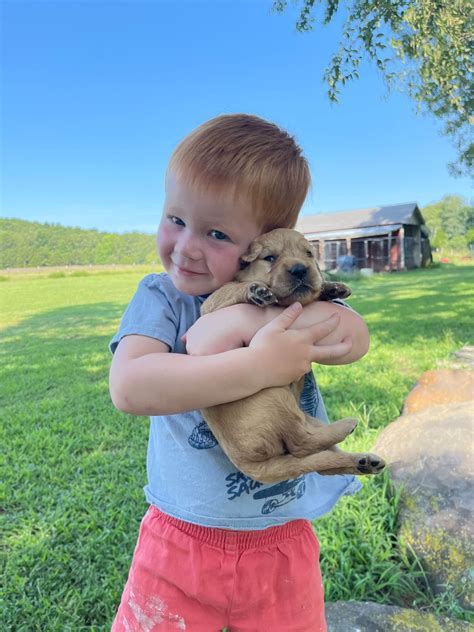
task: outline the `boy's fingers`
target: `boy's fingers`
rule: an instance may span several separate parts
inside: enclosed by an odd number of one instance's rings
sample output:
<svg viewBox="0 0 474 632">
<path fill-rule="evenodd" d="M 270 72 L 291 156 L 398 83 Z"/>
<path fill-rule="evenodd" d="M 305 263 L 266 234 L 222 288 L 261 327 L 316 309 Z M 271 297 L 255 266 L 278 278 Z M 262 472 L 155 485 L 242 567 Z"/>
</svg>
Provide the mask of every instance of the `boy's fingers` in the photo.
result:
<svg viewBox="0 0 474 632">
<path fill-rule="evenodd" d="M 339 324 L 340 320 L 340 314 L 335 313 L 325 320 L 311 326 L 308 329 L 312 339 L 315 343 L 324 338 L 335 330 Z"/>
<path fill-rule="evenodd" d="M 288 307 L 271 321 L 272 325 L 286 329 L 290 327 L 296 319 L 301 313 L 303 308 L 300 302 L 296 302 Z"/>
<path fill-rule="evenodd" d="M 315 362 L 323 362 L 337 359 L 344 356 L 352 350 L 352 338 L 348 337 L 339 343 L 327 345 L 314 346 L 312 361 Z"/>
</svg>

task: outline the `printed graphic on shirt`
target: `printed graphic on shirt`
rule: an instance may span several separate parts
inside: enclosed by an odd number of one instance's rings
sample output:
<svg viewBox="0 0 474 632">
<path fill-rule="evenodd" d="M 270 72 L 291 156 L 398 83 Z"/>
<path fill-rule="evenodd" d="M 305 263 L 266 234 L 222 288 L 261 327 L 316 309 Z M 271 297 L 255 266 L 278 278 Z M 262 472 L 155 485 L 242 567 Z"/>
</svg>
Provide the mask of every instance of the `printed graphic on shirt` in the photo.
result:
<svg viewBox="0 0 474 632">
<path fill-rule="evenodd" d="M 190 446 L 196 449 L 209 449 L 215 447 L 218 443 L 210 429 L 204 420 L 194 428 L 191 434 L 188 438 L 188 442 Z"/>
<path fill-rule="evenodd" d="M 250 495 L 254 490 L 260 488 L 263 484 L 252 479 L 239 471 L 236 471 L 231 473 L 225 478 L 227 490 L 228 500 L 234 500 L 244 494 Z"/>
<path fill-rule="evenodd" d="M 298 477 L 300 478 L 280 482 L 269 488 L 261 490 L 253 495 L 255 500 L 265 499 L 269 498 L 262 507 L 261 512 L 263 514 L 267 514 L 271 513 L 276 509 L 296 499 L 301 498 L 305 491 L 306 487 L 304 476 Z"/>
<path fill-rule="evenodd" d="M 268 488 L 252 493 L 263 486 L 263 484 L 252 479 L 239 471 L 234 471 L 226 477 L 227 494 L 229 500 L 233 500 L 239 497 L 243 494 L 252 495 L 253 499 L 265 501 L 261 508 L 261 514 L 267 514 L 271 513 L 276 509 L 294 500 L 301 498 L 305 491 L 306 486 L 304 476 L 294 479 L 281 482 Z"/>
</svg>

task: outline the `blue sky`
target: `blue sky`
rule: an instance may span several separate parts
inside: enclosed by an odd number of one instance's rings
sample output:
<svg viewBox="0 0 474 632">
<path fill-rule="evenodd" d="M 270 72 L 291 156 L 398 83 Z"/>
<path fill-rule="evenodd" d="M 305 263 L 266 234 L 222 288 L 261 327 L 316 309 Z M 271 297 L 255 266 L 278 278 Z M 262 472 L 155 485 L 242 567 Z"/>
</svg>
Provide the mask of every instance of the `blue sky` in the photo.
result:
<svg viewBox="0 0 474 632">
<path fill-rule="evenodd" d="M 383 81 L 367 63 L 362 69 L 361 80 L 344 88 L 339 105 L 330 105 L 322 78 L 324 69 L 337 46 L 337 25 L 304 34 L 295 32 L 296 13 L 292 3 L 284 14 L 271 13 L 272 0 L 136 0 L 132 2 L 103 0 L 46 2 L 42 1 L 2 0 L 3 15 L 2 216 L 119 232 L 134 230 L 153 232 L 159 220 L 163 201 L 163 183 L 167 160 L 177 142 L 198 124 L 221 113 L 248 112 L 273 120 L 296 136 L 310 162 L 314 186 L 302 212 L 306 214 L 415 201 L 422 207 L 452 192 L 470 198 L 473 193 L 468 179 L 453 179 L 445 166 L 456 157 L 449 140 L 440 135 L 439 121 L 415 114 L 415 106 L 406 96 L 395 93 L 387 97 Z"/>
</svg>

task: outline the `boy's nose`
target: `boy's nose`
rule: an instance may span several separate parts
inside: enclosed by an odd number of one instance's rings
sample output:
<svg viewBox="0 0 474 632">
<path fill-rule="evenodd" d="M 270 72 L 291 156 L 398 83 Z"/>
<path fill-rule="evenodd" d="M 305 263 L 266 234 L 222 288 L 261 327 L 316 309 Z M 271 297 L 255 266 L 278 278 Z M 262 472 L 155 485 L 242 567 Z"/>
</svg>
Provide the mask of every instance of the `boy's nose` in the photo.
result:
<svg viewBox="0 0 474 632">
<path fill-rule="evenodd" d="M 201 248 L 200 244 L 199 239 L 192 235 L 188 234 L 183 234 L 177 242 L 175 249 L 180 255 L 188 259 L 199 259 L 201 256 Z"/>
</svg>

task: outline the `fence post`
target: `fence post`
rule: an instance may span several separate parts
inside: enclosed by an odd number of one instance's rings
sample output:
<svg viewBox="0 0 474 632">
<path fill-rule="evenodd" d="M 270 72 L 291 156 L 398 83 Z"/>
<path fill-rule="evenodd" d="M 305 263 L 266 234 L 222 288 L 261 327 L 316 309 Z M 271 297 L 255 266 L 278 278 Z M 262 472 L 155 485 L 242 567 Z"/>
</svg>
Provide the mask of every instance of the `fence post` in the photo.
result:
<svg viewBox="0 0 474 632">
<path fill-rule="evenodd" d="M 400 252 L 400 268 L 401 270 L 405 270 L 405 233 L 404 226 L 402 226 L 399 231 L 399 235 L 398 235 L 400 246 L 399 250 Z"/>
</svg>

